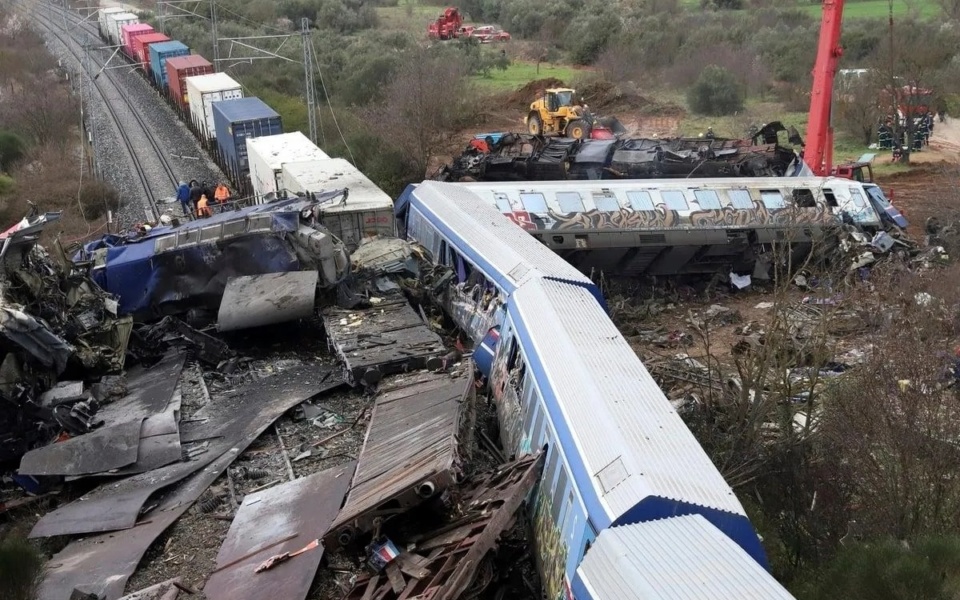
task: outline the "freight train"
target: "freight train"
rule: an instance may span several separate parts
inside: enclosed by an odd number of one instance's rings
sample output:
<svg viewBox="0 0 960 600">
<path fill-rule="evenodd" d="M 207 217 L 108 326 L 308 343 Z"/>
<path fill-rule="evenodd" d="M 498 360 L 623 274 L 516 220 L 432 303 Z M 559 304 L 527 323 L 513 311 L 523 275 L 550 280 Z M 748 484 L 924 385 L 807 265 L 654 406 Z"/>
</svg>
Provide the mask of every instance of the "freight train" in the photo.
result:
<svg viewBox="0 0 960 600">
<path fill-rule="evenodd" d="M 350 199 L 322 210 L 321 222 L 345 240 L 351 230 L 358 245 L 366 235 L 390 235 L 399 221 L 408 237 L 423 244 L 436 262 L 452 266 L 458 281 L 450 292 L 459 293 L 461 317 L 483 317 L 465 324 L 478 345 L 474 354 L 499 409 L 502 442 L 511 455 L 546 449 L 546 465 L 532 503 L 539 569 L 550 599 L 604 600 L 659 597 L 690 598 L 792 598 L 766 570 L 766 559 L 758 538 L 740 503 L 606 313 L 602 292 L 589 280 L 473 192 L 453 184 L 427 182 L 405 193 L 401 218 L 394 222 L 391 199 L 346 161 L 330 158 L 300 135 L 283 133 L 279 115 L 259 100 L 244 97 L 241 86 L 180 43 L 135 22 L 109 20 L 121 12 L 106 8 L 101 15 L 101 33 L 108 42 L 118 38 L 123 53 L 170 103 L 251 203 L 268 203 L 287 192 L 315 199 L 325 189 L 347 187 Z"/>
<path fill-rule="evenodd" d="M 330 157 L 300 132 L 285 133 L 280 115 L 259 98 L 245 96 L 242 85 L 225 73 L 219 72 L 211 61 L 191 51 L 187 45 L 156 31 L 149 24 L 141 23 L 136 15 L 119 8 L 102 8 L 98 15 L 99 32 L 102 39 L 135 66 L 194 134 L 232 183 L 239 205 L 266 203 L 288 195 L 312 196 L 328 189 L 349 188 L 348 194 L 337 202 L 319 208 L 320 222 L 351 251 L 366 237 L 395 234 L 392 199 L 347 161 Z"/>
</svg>

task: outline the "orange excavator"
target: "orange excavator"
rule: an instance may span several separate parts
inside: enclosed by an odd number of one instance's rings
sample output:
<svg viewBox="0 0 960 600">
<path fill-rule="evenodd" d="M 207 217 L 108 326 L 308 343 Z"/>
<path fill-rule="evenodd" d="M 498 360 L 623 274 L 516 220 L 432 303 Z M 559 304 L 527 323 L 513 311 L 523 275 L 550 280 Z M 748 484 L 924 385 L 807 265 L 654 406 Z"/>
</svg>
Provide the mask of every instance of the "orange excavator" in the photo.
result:
<svg viewBox="0 0 960 600">
<path fill-rule="evenodd" d="M 808 118 L 807 141 L 804 147 L 804 160 L 815 176 L 834 176 L 857 180 L 863 183 L 871 203 L 885 221 L 900 228 L 907 227 L 907 220 L 884 195 L 881 189 L 872 182 L 871 155 L 866 155 L 856 162 L 833 166 L 834 131 L 831 121 L 833 92 L 838 65 L 843 52 L 840 42 L 844 0 L 823 0 L 821 25 L 816 62 L 813 71 L 813 84 Z"/>
</svg>

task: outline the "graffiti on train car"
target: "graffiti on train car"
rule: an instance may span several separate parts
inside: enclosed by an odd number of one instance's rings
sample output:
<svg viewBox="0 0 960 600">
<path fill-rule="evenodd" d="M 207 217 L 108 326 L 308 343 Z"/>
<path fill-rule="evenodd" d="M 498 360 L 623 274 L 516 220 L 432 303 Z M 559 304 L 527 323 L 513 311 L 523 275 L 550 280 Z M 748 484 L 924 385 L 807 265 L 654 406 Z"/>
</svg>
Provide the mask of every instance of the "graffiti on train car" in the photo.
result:
<svg viewBox="0 0 960 600">
<path fill-rule="evenodd" d="M 804 208 L 789 206 L 771 211 L 761 202 L 755 200 L 753 209 L 738 209 L 728 206 L 721 209 L 701 210 L 692 212 L 689 217 L 691 225 L 695 227 L 739 227 L 773 225 L 813 224 L 828 225 L 835 222 L 835 218 L 828 208 L 822 205 L 811 208 Z"/>
<path fill-rule="evenodd" d="M 665 209 L 662 205 L 653 211 L 633 211 L 629 210 L 609 211 L 592 210 L 565 214 L 557 213 L 552 211 L 548 212 L 549 226 L 542 228 L 554 230 L 587 229 L 626 229 L 665 228 L 676 227 L 682 223 L 678 211 Z"/>
<path fill-rule="evenodd" d="M 541 487 L 537 500 L 533 518 L 533 526 L 535 539 L 538 549 L 538 561 L 544 586 L 544 596 L 549 600 L 564 600 L 566 584 L 565 571 L 569 549 L 564 542 L 564 537 L 551 512 L 550 498 L 543 486 L 547 482 L 541 481 Z M 562 493 L 561 489 L 556 493 Z"/>
</svg>

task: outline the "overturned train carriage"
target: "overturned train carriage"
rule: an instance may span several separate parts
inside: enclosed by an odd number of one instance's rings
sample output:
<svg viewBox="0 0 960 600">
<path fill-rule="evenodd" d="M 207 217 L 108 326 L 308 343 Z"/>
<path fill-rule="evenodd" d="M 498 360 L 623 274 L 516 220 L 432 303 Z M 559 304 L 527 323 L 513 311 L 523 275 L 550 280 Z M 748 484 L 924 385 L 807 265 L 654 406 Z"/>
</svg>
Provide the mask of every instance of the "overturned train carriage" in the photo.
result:
<svg viewBox="0 0 960 600">
<path fill-rule="evenodd" d="M 194 309 L 216 311 L 219 307 L 228 281 L 237 277 L 297 271 L 318 271 L 320 287 L 330 287 L 339 282 L 348 266 L 347 250 L 324 227 L 316 222 L 314 210 L 316 206 L 343 194 L 343 189 L 317 195 L 310 200 L 297 198 L 225 212 L 177 226 L 158 227 L 137 238 L 109 235 L 88 244 L 73 258 L 74 263 L 90 269 L 92 279 L 110 293 L 119 296 L 119 313 L 147 320 Z"/>
<path fill-rule="evenodd" d="M 515 221 L 536 238 L 583 272 L 602 271 L 628 275 L 668 275 L 730 271 L 764 277 L 774 260 L 802 260 L 819 242 L 828 243 L 832 229 L 849 222 L 868 232 L 881 228 L 880 216 L 870 202 L 862 183 L 838 178 L 746 178 L 586 182 L 458 183 Z"/>
<path fill-rule="evenodd" d="M 436 179 L 444 181 L 496 181 L 614 179 L 706 177 L 752 177 L 793 175 L 802 164 L 791 147 L 779 144 L 777 133 L 786 130 L 778 122 L 767 126 L 751 139 L 719 139 L 691 138 L 657 139 L 640 138 L 611 140 L 576 140 L 564 138 L 545 138 L 523 134 L 503 134 L 472 143 L 463 154 L 441 170 Z M 791 140 L 800 141 L 792 132 Z"/>
</svg>

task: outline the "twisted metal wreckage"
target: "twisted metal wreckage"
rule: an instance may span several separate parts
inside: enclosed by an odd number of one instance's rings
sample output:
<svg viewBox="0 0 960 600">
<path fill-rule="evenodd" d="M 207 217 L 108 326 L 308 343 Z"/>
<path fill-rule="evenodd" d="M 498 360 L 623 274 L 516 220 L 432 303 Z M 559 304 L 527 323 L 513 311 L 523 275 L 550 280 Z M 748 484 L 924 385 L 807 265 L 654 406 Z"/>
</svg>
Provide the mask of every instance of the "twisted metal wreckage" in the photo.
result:
<svg viewBox="0 0 960 600">
<path fill-rule="evenodd" d="M 802 146 L 803 142 L 795 128 L 786 128 L 781 122 L 773 122 L 764 126 L 748 139 L 696 138 L 633 138 L 602 140 L 577 140 L 566 138 L 546 138 L 525 134 L 484 134 L 469 145 L 462 154 L 440 170 L 435 179 L 443 181 L 507 181 L 585 179 L 634 179 L 687 177 L 695 173 L 697 177 L 770 176 L 786 176 L 803 167 L 795 149 L 779 144 L 778 134 L 786 131 L 791 145 Z"/>
</svg>

